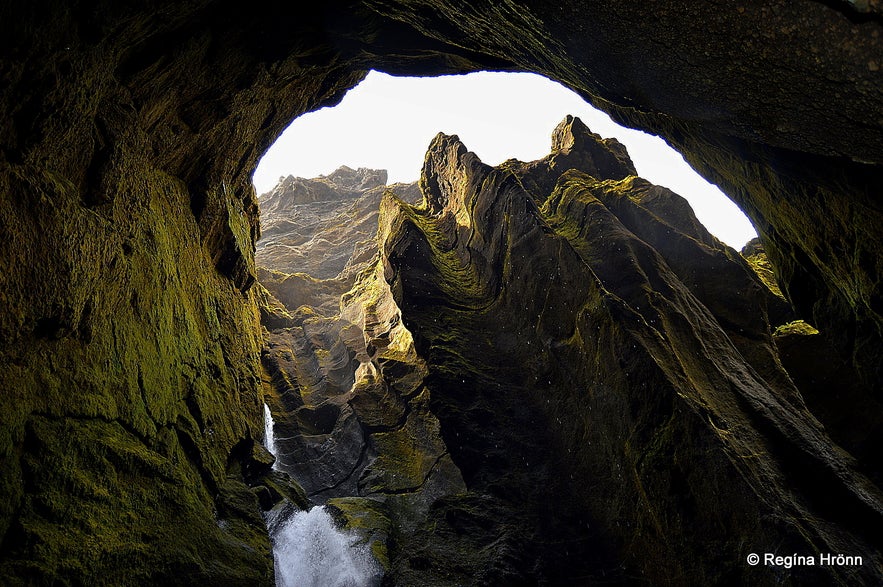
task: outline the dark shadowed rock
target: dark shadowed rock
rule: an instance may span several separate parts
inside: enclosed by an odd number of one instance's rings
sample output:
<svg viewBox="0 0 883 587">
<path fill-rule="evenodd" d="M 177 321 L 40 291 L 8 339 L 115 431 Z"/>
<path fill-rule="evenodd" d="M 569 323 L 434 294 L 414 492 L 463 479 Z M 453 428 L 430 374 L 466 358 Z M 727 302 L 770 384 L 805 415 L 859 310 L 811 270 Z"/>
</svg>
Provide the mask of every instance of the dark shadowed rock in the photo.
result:
<svg viewBox="0 0 883 587">
<path fill-rule="evenodd" d="M 825 433 L 780 363 L 769 318 L 771 310 L 783 312 L 782 304 L 739 254 L 708 235 L 679 196 L 634 177 L 599 178 L 580 170 L 545 166 L 554 177 L 538 177 L 542 164 L 484 165 L 454 137 L 439 135 L 430 147 L 421 181 L 426 205 L 416 208 L 385 198 L 381 218 L 385 275 L 420 355 L 427 361 L 431 411 L 439 418 L 444 441 L 471 495 L 486 495 L 497 518 L 517 536 L 463 560 L 462 574 L 477 584 L 492 584 L 502 576 L 509 582 L 567 584 L 591 579 L 626 583 L 639 576 L 652 583 L 763 582 L 770 570 L 744 564 L 748 551 L 805 552 L 851 550 L 867 560 L 863 567 L 786 570 L 788 580 L 868 581 L 880 576 L 881 492 Z M 424 576 L 441 576 L 452 548 L 473 549 L 467 536 L 451 545 L 448 528 L 436 520 L 420 565 Z M 519 170 L 534 174 L 532 185 L 555 185 L 538 206 L 538 192 L 525 190 Z M 412 576 L 414 564 L 402 562 L 402 576 Z M 448 542 L 437 550 L 432 536 Z M 507 560 L 505 574 L 495 560 Z"/>
<path fill-rule="evenodd" d="M 802 322 L 795 322 L 781 326 L 774 334 L 782 364 L 797 385 L 812 412 L 821 422 L 834 440 L 856 457 L 862 470 L 879 485 L 883 485 L 883 459 L 879 447 L 883 439 L 883 404 L 864 395 L 859 377 L 851 363 L 843 360 L 842 355 L 833 348 L 834 338 Z"/>
<path fill-rule="evenodd" d="M 372 68 L 399 75 L 435 75 L 479 70 L 534 71 L 563 83 L 622 122 L 660 135 L 746 210 L 759 232 L 783 293 L 798 314 L 828 339 L 821 352 L 856 383 L 827 419 L 848 424 L 854 412 L 875 410 L 883 378 L 883 215 L 878 192 L 883 180 L 883 109 L 881 9 L 876 1 L 638 2 L 453 2 L 444 0 L 299 3 L 162 0 L 145 4 L 44 0 L 0 5 L 0 299 L 0 469 L 0 575 L 4 584 L 116 583 L 272 584 L 269 542 L 242 474 L 227 471 L 236 448 L 260 436 L 261 345 L 252 247 L 259 234 L 258 203 L 249 180 L 258 159 L 295 116 L 334 104 Z M 442 522 L 398 574 L 412 585 L 443 564 L 442 583 L 509 583 L 538 570 L 524 564 L 523 543 L 560 553 L 557 546 L 502 521 L 507 501 L 471 494 L 441 499 L 429 515 Z M 820 470 L 804 459 L 817 444 L 761 419 L 762 447 L 734 423 L 720 434 L 749 445 L 732 462 L 793 462 L 782 482 L 753 486 L 772 490 L 760 525 L 789 528 L 804 523 L 810 540 L 821 523 L 829 526 L 823 545 L 849 535 L 855 520 L 877 520 L 838 490 L 848 486 L 828 476 L 813 481 L 825 493 L 808 510 L 774 511 L 786 486 L 801 500 L 807 476 Z M 697 478 L 679 474 L 683 463 L 700 462 L 724 441 L 708 425 L 723 426 L 676 393 L 658 393 L 664 415 L 670 398 L 694 422 L 655 436 L 660 449 L 643 460 L 671 482 L 643 487 L 650 496 L 669 487 L 695 487 Z M 433 288 L 434 264 L 409 272 L 409 293 L 419 286 L 438 305 L 439 288 L 463 310 L 479 308 L 503 284 L 476 254 L 466 269 L 442 246 L 453 276 L 474 280 Z M 776 374 L 761 367 L 746 375 L 731 347 L 715 338 L 689 380 L 704 381 L 707 362 L 734 365 L 739 383 L 712 378 L 741 398 L 747 382 Z M 742 502 L 718 500 L 716 509 L 683 518 L 711 520 L 696 533 L 741 539 Z M 625 337 L 579 363 L 615 366 L 636 342 Z M 678 522 L 638 503 L 648 520 L 641 536 L 659 534 Z M 549 325 L 566 314 L 535 320 L 537 332 L 588 337 L 587 330 Z M 476 395 L 476 408 L 462 413 L 493 421 L 504 396 L 488 411 L 484 396 L 469 387 L 462 396 Z M 731 473 L 712 458 L 702 479 L 737 488 Z M 622 412 L 623 432 L 642 429 L 629 419 L 656 413 L 640 401 Z M 656 262 L 646 255 L 636 260 L 653 288 Z M 622 387 L 596 388 L 594 398 L 628 398 Z M 645 303 L 619 298 L 654 329 Z M 544 340 L 497 334 L 515 349 Z M 684 312 L 689 328 L 719 313 Z M 425 326 L 416 336 L 434 349 L 445 349 Z M 704 433 L 710 450 L 678 448 Z M 664 579 L 674 583 L 708 579 L 673 572 Z M 608 467 L 596 473 L 610 487 L 620 472 Z M 753 365 L 768 355 L 762 333 L 757 357 L 742 357 Z M 694 503 L 707 503 L 677 490 L 687 514 Z M 384 268 L 392 276 L 406 273 L 391 256 Z M 598 429 L 593 419 L 580 431 L 594 443 Z M 621 560 L 598 546 L 596 562 Z M 378 362 L 400 375 L 401 363 L 381 357 Z M 642 437 L 623 436 L 624 447 L 644 446 Z M 409 248 L 410 268 L 428 261 Z M 492 552 L 478 548 L 494 535 L 500 538 Z M 621 545 L 624 530 L 616 529 L 607 543 Z M 540 208 L 551 191 L 530 194 Z M 288 317 L 301 323 L 308 313 L 293 309 Z M 538 370 L 530 361 L 521 368 L 528 378 Z M 646 479 L 625 467 L 622 479 Z M 634 542 L 634 561 L 648 538 Z M 501 493 L 518 483 L 492 483 Z M 752 583 L 774 580 L 766 575 L 744 579 Z M 280 327 L 290 318 L 273 311 Z M 847 536 L 839 553 L 855 546 Z M 880 584 L 879 576 L 854 580 Z"/>
</svg>

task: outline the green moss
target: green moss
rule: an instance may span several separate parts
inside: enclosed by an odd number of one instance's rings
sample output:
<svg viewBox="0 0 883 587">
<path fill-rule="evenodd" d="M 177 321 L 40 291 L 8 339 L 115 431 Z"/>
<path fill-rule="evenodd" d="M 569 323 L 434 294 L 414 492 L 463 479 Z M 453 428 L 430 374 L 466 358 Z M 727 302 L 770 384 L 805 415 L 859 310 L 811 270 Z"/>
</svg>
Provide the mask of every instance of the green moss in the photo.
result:
<svg viewBox="0 0 883 587">
<path fill-rule="evenodd" d="M 374 499 L 357 497 L 332 498 L 326 503 L 326 507 L 340 524 L 346 529 L 357 533 L 360 537 L 362 542 L 368 544 L 372 554 L 385 571 L 390 570 L 390 562 L 388 542 L 393 530 L 393 525 L 391 521 L 385 504 Z"/>
<path fill-rule="evenodd" d="M 451 235 L 441 227 L 439 218 L 395 199 L 391 196 L 384 198 L 381 208 L 381 232 L 386 224 L 387 242 L 395 242 L 412 238 L 414 252 L 422 257 L 421 261 L 425 261 L 439 277 L 433 281 L 441 294 L 459 306 L 480 306 L 487 298 L 489 293 L 487 281 L 483 279 L 472 264 L 460 258 L 457 250 L 450 246 Z"/>
<path fill-rule="evenodd" d="M 174 434 L 165 436 L 153 450 L 118 423 L 92 419 L 76 420 L 35 417 L 30 421 L 27 448 L 22 456 L 23 472 L 30 481 L 31 491 L 25 496 L 13 534 L 11 551 L 0 569 L 5 584 L 12 584 L 11 577 L 94 577 L 94 584 L 131 584 L 167 580 L 218 581 L 227 585 L 262 574 L 269 581 L 269 548 L 256 507 L 256 498 L 242 482 L 230 479 L 216 489 L 216 497 L 205 489 L 199 466 Z M 26 552 L 30 545 L 36 545 L 35 555 L 15 557 Z"/>
<path fill-rule="evenodd" d="M 804 321 L 802 320 L 797 320 L 779 326 L 775 329 L 773 335 L 778 337 L 792 335 L 806 336 L 819 334 L 818 330 Z"/>
<path fill-rule="evenodd" d="M 777 296 L 783 299 L 785 299 L 778 284 L 774 271 L 774 269 L 767 256 L 763 251 L 743 257 L 764 284 Z"/>
<path fill-rule="evenodd" d="M 391 568 L 388 550 L 386 543 L 378 540 L 371 543 L 370 548 L 373 556 L 386 572 Z"/>
<path fill-rule="evenodd" d="M 0 370 L 0 387 L 9 391 L 0 402 L 6 423 L 0 438 L 0 465 L 4 469 L 0 526 L 10 545 L 0 556 L 0 584 L 17 584 L 15 578 L 32 577 L 34 583 L 141 584 L 192 577 L 194 582 L 269 584 L 273 565 L 262 521 L 243 514 L 254 505 L 239 485 L 233 493 L 246 500 L 224 520 L 216 516 L 234 486 L 227 483 L 225 469 L 231 448 L 243 438 L 256 436 L 261 427 L 258 408 L 259 332 L 253 294 L 242 295 L 216 268 L 193 216 L 179 211 L 189 209 L 190 193 L 180 182 L 152 168 L 140 168 L 114 182 L 115 198 L 99 210 L 83 206 L 79 193 L 64 180 L 25 168 L 4 192 L 14 195 L 0 204 L 0 217 L 21 231 L 3 256 L 4 304 L 19 322 L 13 338 L 0 319 L 4 342 L 0 363 L 16 366 Z"/>
</svg>

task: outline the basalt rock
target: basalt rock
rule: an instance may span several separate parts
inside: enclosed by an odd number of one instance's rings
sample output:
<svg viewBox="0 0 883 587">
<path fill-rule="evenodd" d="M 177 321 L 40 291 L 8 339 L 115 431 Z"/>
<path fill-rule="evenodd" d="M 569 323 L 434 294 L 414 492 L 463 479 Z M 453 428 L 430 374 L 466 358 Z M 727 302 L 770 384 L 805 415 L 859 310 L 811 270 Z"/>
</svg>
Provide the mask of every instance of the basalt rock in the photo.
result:
<svg viewBox="0 0 883 587">
<path fill-rule="evenodd" d="M 770 570 L 744 564 L 746 544 L 761 552 L 858 552 L 864 566 L 780 569 L 784 581 L 873 582 L 883 576 L 880 557 L 881 491 L 820 426 L 779 360 L 770 315 L 787 315 L 783 300 L 760 279 L 742 256 L 706 233 L 679 196 L 632 176 L 607 178 L 557 166 L 509 162 L 495 169 L 484 165 L 455 137 L 439 135 L 430 147 L 421 180 L 425 201 L 416 208 L 386 197 L 381 218 L 385 277 L 429 371 L 430 409 L 438 417 L 445 443 L 469 490 L 458 510 L 448 498 L 437 505 L 451 514 L 432 525 L 447 547 L 422 549 L 417 563 L 425 576 L 448 580 L 450 550 L 470 551 L 475 536 L 457 535 L 455 510 L 480 521 L 491 510 L 504 537 L 480 556 L 461 557 L 460 580 L 478 584 L 571 584 L 590 581 L 707 584 L 765 582 Z M 597 142 L 578 120 L 567 119 L 555 132 L 582 135 L 592 147 L 621 157 L 621 146 Z M 554 185 L 546 195 L 525 187 Z"/>
<path fill-rule="evenodd" d="M 464 492 L 462 477 L 450 458 L 440 434 L 438 420 L 429 410 L 429 392 L 423 384 L 427 366 L 417 355 L 383 276 L 378 256 L 377 226 L 382 193 L 393 192 L 414 202 L 417 184 L 388 186 L 360 183 L 349 188 L 329 182 L 330 177 L 313 180 L 286 178 L 265 199 L 273 204 L 262 225 L 272 227 L 271 244 L 262 246 L 261 262 L 275 270 L 261 270 L 259 287 L 267 286 L 261 303 L 266 345 L 262 355 L 265 372 L 265 400 L 273 413 L 277 468 L 290 474 L 304 488 L 309 499 L 341 513 L 343 524 L 360 531 L 385 569 L 390 570 L 390 547 L 396 555 L 401 545 L 426 519 L 427 511 L 439 498 Z M 275 269 L 298 267 L 290 250 L 315 249 L 303 258 L 313 261 L 317 249 L 322 249 L 321 264 L 307 264 L 305 269 L 327 277 L 320 280 L 303 271 L 289 276 Z M 359 171 L 357 175 L 385 178 L 385 172 Z M 312 222 L 290 223 L 288 217 L 311 218 Z M 343 293 L 342 284 L 352 288 Z"/>
<path fill-rule="evenodd" d="M 704 175 L 717 183 L 753 218 L 784 293 L 801 317 L 830 338 L 828 357 L 855 375 L 854 404 L 833 405 L 836 419 L 878 403 L 883 364 L 881 291 L 883 214 L 878 196 L 883 158 L 880 7 L 874 2 L 797 0 L 723 4 L 667 0 L 653 3 L 567 2 L 468 3 L 442 0 L 293 3 L 163 0 L 138 7 L 109 2 L 45 2 L 7 2 L 0 6 L 0 268 L 0 414 L 2 582 L 68 582 L 184 576 L 195 582 L 270 582 L 268 542 L 259 530 L 215 519 L 228 488 L 226 467 L 235 446 L 260 436 L 260 349 L 253 244 L 258 235 L 258 208 L 249 177 L 258 159 L 294 116 L 334 103 L 372 68 L 405 75 L 436 75 L 485 69 L 538 72 L 560 81 L 626 124 L 661 134 Z"/>
</svg>

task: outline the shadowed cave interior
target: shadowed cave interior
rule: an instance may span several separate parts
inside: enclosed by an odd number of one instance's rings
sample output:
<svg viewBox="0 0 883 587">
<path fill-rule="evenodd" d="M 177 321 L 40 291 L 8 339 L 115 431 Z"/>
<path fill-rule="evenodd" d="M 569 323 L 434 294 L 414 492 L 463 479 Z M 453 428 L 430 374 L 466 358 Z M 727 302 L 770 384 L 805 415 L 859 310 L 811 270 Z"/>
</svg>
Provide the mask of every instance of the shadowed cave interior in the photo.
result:
<svg viewBox="0 0 883 587">
<path fill-rule="evenodd" d="M 273 584 L 273 558 L 264 512 L 325 502 L 336 521 L 363 535 L 390 585 L 751 584 L 875 584 L 881 579 L 881 295 L 881 13 L 876 3 L 765 2 L 723 7 L 691 2 L 658 2 L 652 7 L 602 3 L 335 2 L 303 8 L 261 1 L 248 8 L 222 1 L 166 3 L 135 9 L 105 2 L 8 4 L 1 8 L 0 254 L 1 414 L 0 575 L 4 584 Z M 488 167 L 454 136 L 440 135 L 430 145 L 419 184 L 391 186 L 378 171 L 342 169 L 320 182 L 293 181 L 258 202 L 249 178 L 258 158 L 293 117 L 337 100 L 372 68 L 395 74 L 430 75 L 485 70 L 536 72 L 562 82 L 618 121 L 662 136 L 745 210 L 761 238 L 740 254 L 710 237 L 678 196 L 638 178 L 624 148 L 569 117 L 555 129 L 547 158 Z M 355 248 L 305 272 L 258 267 L 287 238 L 301 238 L 322 213 L 365 236 Z M 746 563 L 748 553 L 859 556 L 862 564 L 791 566 Z M 262 444 L 264 402 L 276 418 L 278 469 Z M 345 215 L 367 202 L 378 209 L 361 226 Z"/>
</svg>

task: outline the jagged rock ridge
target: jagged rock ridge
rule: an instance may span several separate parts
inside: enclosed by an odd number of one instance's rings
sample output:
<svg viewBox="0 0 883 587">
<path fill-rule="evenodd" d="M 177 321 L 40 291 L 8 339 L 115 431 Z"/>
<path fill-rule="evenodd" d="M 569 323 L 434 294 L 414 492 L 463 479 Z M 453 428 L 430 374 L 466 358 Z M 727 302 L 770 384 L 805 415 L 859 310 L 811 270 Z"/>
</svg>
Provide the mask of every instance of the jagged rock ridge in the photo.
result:
<svg viewBox="0 0 883 587">
<path fill-rule="evenodd" d="M 370 212 L 376 205 L 386 185 L 387 173 L 382 170 L 359 169 L 353 170 L 344 166 L 329 175 L 313 179 L 296 178 L 292 176 L 284 178 L 269 192 L 261 196 L 261 239 L 257 242 L 255 257 L 258 265 L 268 266 L 266 260 L 271 260 L 273 269 L 287 273 L 303 272 L 319 279 L 334 278 L 344 272 L 346 262 L 354 256 L 358 262 L 364 262 L 351 249 L 360 245 L 362 240 L 374 240 L 376 219 Z"/>
<path fill-rule="evenodd" d="M 253 250 L 259 210 L 249 180 L 258 159 L 295 116 L 335 103 L 372 68 L 399 75 L 437 75 L 482 70 L 539 72 L 566 85 L 623 123 L 661 135 L 747 212 L 759 231 L 783 292 L 801 317 L 830 339 L 816 349 L 836 370 L 803 372 L 804 381 L 850 379 L 851 393 L 838 403 L 820 386 L 827 413 L 854 445 L 874 449 L 858 431 L 878 420 L 883 350 L 881 295 L 883 214 L 878 195 L 883 175 L 883 132 L 874 117 L 883 110 L 881 10 L 877 2 L 763 0 L 747 3 L 562 3 L 552 7 L 519 1 L 482 5 L 431 0 L 416 5 L 392 0 L 249 6 L 221 1 L 160 0 L 136 6 L 105 3 L 87 7 L 49 0 L 43 3 L 7 2 L 0 9 L 0 230 L 5 245 L 0 252 L 0 387 L 4 389 L 0 443 L 0 521 L 2 582 L 91 583 L 119 576 L 164 582 L 168 575 L 203 583 L 270 583 L 272 559 L 251 498 L 239 502 L 242 517 L 222 508 L 245 485 L 235 462 L 260 432 L 258 315 Z M 156 479 L 173 479 L 174 490 L 165 491 Z M 793 357 L 819 356 L 809 348 Z"/>
<path fill-rule="evenodd" d="M 441 135 L 430 145 L 420 183 L 424 202 L 415 208 L 387 192 L 380 207 L 380 262 L 370 266 L 340 307 L 365 334 L 350 388 L 330 402 L 344 407 L 326 419 L 326 432 L 336 443 L 324 455 L 295 448 L 286 457 L 309 482 L 339 471 L 358 473 L 333 489 L 356 500 L 345 501 L 350 518 L 366 507 L 384 512 L 375 536 L 385 537 L 407 518 L 386 553 L 391 584 L 570 583 L 588 578 L 626 583 L 638 576 L 656 584 L 762 580 L 766 572 L 743 564 L 746 542 L 756 551 L 824 549 L 860 552 L 868 562 L 863 568 L 821 570 L 831 580 L 867 580 L 881 573 L 874 527 L 881 520 L 880 491 L 825 434 L 782 365 L 772 331 L 795 318 L 788 304 L 761 279 L 746 259 L 707 233 L 681 197 L 637 178 L 623 146 L 592 134 L 578 119 L 567 118 L 553 133 L 552 154 L 531 164 L 510 160 L 496 169 L 483 165 L 457 138 Z M 448 473 L 416 509 L 388 499 L 398 486 L 388 484 L 427 462 L 426 455 L 445 454 Z M 278 392 L 283 374 L 298 373 L 278 357 L 295 349 L 278 344 L 294 328 L 272 332 L 266 357 Z M 397 421 L 410 409 L 403 437 L 391 442 L 357 433 Z M 342 330 L 324 342 L 332 354 L 345 355 Z M 321 464 L 328 452 L 351 455 L 349 466 Z M 795 581 L 818 579 L 820 571 L 795 568 L 787 574 Z M 289 383 L 288 393 L 308 397 L 313 387 Z M 833 493 L 850 506 L 842 509 L 821 505 Z M 396 384 L 402 370 L 422 391 Z M 434 430 L 433 448 L 414 444 Z M 317 394 L 310 401 L 327 407 L 328 395 Z M 745 249 L 756 266 L 759 248 Z"/>
<path fill-rule="evenodd" d="M 758 280 L 742 257 L 707 234 L 672 193 L 632 177 L 606 178 L 540 163 L 493 169 L 483 165 L 454 137 L 439 136 L 431 147 L 421 184 L 426 193 L 426 208 L 413 208 L 387 201 L 385 256 L 386 275 L 420 355 L 428 362 L 432 409 L 441 421 L 443 435 L 470 491 L 495 494 L 509 524 L 521 529 L 508 555 L 519 562 L 518 580 L 565 584 L 587 577 L 625 582 L 636 576 L 657 584 L 763 580 L 767 572 L 744 565 L 744 543 L 758 550 L 774 550 L 784 544 L 797 551 L 848 549 L 863 553 L 869 563 L 860 569 L 826 569 L 834 581 L 867 580 L 880 574 L 875 527 L 881 520 L 880 492 L 826 436 L 777 360 L 768 316 L 783 313 L 783 303 Z M 818 570 L 794 569 L 792 581 L 819 579 Z M 833 493 L 852 505 L 842 509 L 822 505 Z M 520 548 L 518 544 L 542 545 L 553 528 L 555 548 Z M 554 173 L 555 182 L 527 177 L 537 169 Z M 531 191 L 524 186 L 545 184 L 555 183 L 550 193 Z M 566 122 L 573 133 L 585 132 L 575 120 Z M 433 564 L 443 567 L 444 553 Z"/>
</svg>

